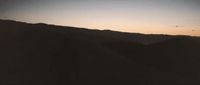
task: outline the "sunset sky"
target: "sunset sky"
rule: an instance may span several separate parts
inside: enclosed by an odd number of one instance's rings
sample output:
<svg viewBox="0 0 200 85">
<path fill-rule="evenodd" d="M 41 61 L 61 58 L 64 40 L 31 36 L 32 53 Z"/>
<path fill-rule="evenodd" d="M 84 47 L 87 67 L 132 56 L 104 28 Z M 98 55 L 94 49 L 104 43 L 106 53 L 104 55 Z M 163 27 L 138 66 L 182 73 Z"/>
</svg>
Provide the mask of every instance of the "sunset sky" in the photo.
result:
<svg viewBox="0 0 200 85">
<path fill-rule="evenodd" d="M 26 22 L 35 23 L 41 23 L 39 22 L 59 25 L 80 27 L 95 29 L 107 29 L 126 32 L 132 32 L 152 34 L 172 34 L 200 36 L 200 0 L 0 0 L 0 19 L 8 19 Z"/>
</svg>

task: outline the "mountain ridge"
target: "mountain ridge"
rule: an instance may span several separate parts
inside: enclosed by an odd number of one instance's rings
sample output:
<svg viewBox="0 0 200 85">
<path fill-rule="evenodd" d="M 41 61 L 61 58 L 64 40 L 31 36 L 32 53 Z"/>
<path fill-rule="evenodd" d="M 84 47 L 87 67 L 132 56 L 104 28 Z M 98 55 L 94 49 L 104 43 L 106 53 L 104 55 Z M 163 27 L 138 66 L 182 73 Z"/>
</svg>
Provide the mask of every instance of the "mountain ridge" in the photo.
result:
<svg viewBox="0 0 200 85">
<path fill-rule="evenodd" d="M 51 24 L 39 23 L 30 23 L 22 22 L 11 20 L 0 20 L 2 22 L 7 23 L 5 22 L 9 23 L 13 23 L 17 22 L 19 23 L 29 25 L 27 24 L 31 25 L 44 26 L 48 26 L 52 28 L 56 28 L 64 30 L 64 28 L 71 29 L 77 28 L 75 29 L 78 30 L 87 32 L 88 30 L 88 32 L 92 31 L 94 36 L 95 33 L 99 34 L 97 33 L 101 32 L 103 35 L 100 36 L 108 35 L 105 37 L 109 36 L 114 35 L 113 37 L 115 38 L 118 37 L 116 38 L 122 37 L 124 39 L 128 38 L 129 41 L 137 39 L 135 40 L 138 41 L 141 43 L 141 42 L 145 44 L 153 43 L 155 43 L 153 42 L 157 40 L 155 39 L 160 40 L 161 38 L 166 39 L 170 38 L 183 37 L 191 37 L 198 38 L 198 36 L 181 35 L 176 35 L 160 34 L 149 34 L 135 33 L 121 32 L 119 31 L 105 30 L 91 29 L 78 27 L 64 26 L 55 25 Z M 117 36 L 120 34 L 122 36 Z M 129 38 L 132 37 L 134 38 Z M 145 39 L 140 39 L 143 38 Z M 133 37 L 134 36 L 136 37 Z M 151 40 L 152 39 L 154 40 Z"/>
</svg>

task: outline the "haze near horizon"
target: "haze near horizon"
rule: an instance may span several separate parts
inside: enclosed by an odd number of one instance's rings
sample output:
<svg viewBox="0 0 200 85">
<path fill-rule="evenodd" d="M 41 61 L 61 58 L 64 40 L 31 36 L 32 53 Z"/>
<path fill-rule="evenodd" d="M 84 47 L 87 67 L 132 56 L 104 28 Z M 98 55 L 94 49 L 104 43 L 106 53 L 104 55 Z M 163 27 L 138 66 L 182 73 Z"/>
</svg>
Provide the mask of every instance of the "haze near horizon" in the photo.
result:
<svg viewBox="0 0 200 85">
<path fill-rule="evenodd" d="M 185 35 L 200 36 L 200 16 L 199 18 L 200 10 L 200 0 L 0 0 L 0 19 L 8 19 L 33 23 L 46 23 L 59 25 L 81 27 L 95 29 L 101 29 L 99 30 L 107 29 L 128 32 L 132 32 L 152 34 L 160 34 Z"/>
</svg>

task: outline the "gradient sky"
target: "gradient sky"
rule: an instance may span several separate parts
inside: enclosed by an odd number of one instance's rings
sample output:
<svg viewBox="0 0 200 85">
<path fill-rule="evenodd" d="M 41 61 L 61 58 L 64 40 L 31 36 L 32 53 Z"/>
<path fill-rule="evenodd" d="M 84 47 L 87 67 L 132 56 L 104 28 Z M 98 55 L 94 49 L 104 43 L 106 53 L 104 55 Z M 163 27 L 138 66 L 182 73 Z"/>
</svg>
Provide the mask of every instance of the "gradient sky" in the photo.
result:
<svg viewBox="0 0 200 85">
<path fill-rule="evenodd" d="M 109 29 L 118 31 L 131 32 L 135 32 L 151 34 L 170 34 L 177 35 L 175 34 L 184 35 L 189 35 L 200 36 L 200 0 L 0 0 L 0 19 L 8 19 L 27 22 L 34 23 L 41 23 L 39 22 L 45 23 L 68 26 L 82 27 L 94 29 Z"/>
</svg>

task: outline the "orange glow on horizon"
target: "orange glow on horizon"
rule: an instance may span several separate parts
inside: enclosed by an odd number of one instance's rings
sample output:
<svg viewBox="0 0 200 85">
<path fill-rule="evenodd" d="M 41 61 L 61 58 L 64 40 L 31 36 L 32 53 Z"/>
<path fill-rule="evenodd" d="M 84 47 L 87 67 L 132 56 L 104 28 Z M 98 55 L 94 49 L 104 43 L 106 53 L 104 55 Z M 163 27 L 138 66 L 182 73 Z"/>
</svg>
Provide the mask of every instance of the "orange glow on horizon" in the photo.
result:
<svg viewBox="0 0 200 85">
<path fill-rule="evenodd" d="M 87 28 L 92 29 L 99 29 L 101 30 L 108 29 L 116 31 L 129 32 L 139 33 L 152 34 L 160 34 L 181 35 L 185 35 L 200 36 L 200 19 L 199 15 L 200 13 L 199 8 L 200 10 L 200 5 L 195 4 L 200 2 L 200 1 L 180 0 L 151 0 L 153 1 L 145 0 L 89 0 L 85 1 L 81 0 L 58 0 L 54 1 L 46 0 L 33 0 L 33 3 L 22 3 L 24 4 L 19 3 L 11 6 L 9 2 L 7 3 L 7 7 L 5 3 L 5 8 L 0 8 L 0 13 L 3 9 L 2 15 L 1 13 L 0 19 L 8 19 L 27 22 L 34 23 L 45 23 L 59 25 L 79 27 Z"/>
</svg>

